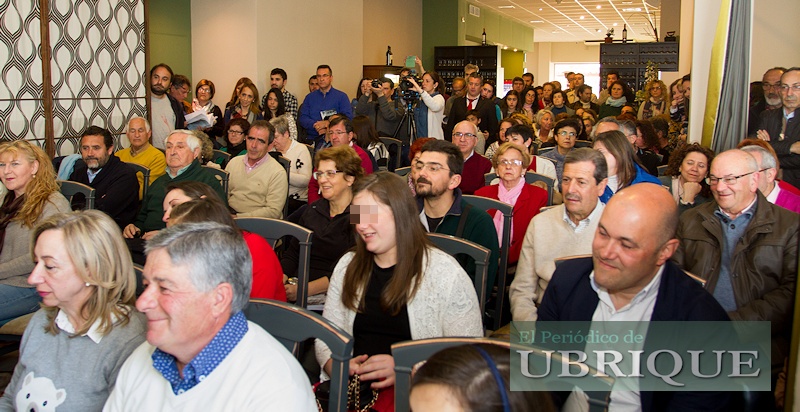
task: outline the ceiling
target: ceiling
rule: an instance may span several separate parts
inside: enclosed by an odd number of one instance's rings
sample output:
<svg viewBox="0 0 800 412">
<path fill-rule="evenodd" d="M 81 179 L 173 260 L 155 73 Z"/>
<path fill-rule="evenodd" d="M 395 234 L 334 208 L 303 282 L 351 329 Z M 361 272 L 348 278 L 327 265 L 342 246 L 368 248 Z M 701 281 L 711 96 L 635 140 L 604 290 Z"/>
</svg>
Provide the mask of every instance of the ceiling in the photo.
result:
<svg viewBox="0 0 800 412">
<path fill-rule="evenodd" d="M 505 17 L 513 19 L 534 28 L 534 42 L 573 42 L 604 39 L 608 29 L 614 28 L 614 39 L 622 39 L 623 24 L 627 26 L 627 39 L 641 41 L 653 41 L 654 37 L 650 22 L 652 22 L 658 30 L 661 16 L 660 0 L 469 0 L 477 6 L 489 8 Z M 664 36 L 659 30 L 659 37 Z"/>
</svg>

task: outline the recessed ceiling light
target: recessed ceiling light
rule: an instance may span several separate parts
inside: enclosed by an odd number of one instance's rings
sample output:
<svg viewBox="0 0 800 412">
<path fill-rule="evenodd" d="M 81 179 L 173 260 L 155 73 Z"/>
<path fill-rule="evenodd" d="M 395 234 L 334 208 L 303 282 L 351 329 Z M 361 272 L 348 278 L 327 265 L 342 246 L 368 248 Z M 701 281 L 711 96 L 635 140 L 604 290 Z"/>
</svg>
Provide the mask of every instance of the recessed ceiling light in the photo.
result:
<svg viewBox="0 0 800 412">
<path fill-rule="evenodd" d="M 541 20 L 531 20 L 530 23 L 543 23 L 543 21 Z"/>
<path fill-rule="evenodd" d="M 580 16 L 579 19 L 582 20 L 586 18 L 584 16 Z"/>
<path fill-rule="evenodd" d="M 597 5 L 596 8 L 596 9 L 600 9 L 603 7 L 601 5 Z"/>
<path fill-rule="evenodd" d="M 542 8 L 537 9 L 540 11 L 541 11 L 544 9 Z"/>
<path fill-rule="evenodd" d="M 618 23 L 613 23 L 613 26 L 616 26 L 614 27 L 618 26 Z"/>
<path fill-rule="evenodd" d="M 508 46 L 504 46 L 503 49 L 506 50 L 508 49 Z"/>
<path fill-rule="evenodd" d="M 556 30 L 551 32 L 554 34 L 556 34 L 560 32 Z"/>
<path fill-rule="evenodd" d="M 505 6 L 498 6 L 499 9 L 513 9 L 516 7 L 511 5 L 507 5 Z"/>
<path fill-rule="evenodd" d="M 513 51 L 516 52 L 519 50 L 515 48 L 514 47 Z"/>
<path fill-rule="evenodd" d="M 601 32 L 601 29 L 596 29 L 596 32 L 599 33 Z"/>
<path fill-rule="evenodd" d="M 625 5 L 630 4 L 634 3 L 632 2 L 634 1 L 622 1 L 621 4 Z"/>
</svg>

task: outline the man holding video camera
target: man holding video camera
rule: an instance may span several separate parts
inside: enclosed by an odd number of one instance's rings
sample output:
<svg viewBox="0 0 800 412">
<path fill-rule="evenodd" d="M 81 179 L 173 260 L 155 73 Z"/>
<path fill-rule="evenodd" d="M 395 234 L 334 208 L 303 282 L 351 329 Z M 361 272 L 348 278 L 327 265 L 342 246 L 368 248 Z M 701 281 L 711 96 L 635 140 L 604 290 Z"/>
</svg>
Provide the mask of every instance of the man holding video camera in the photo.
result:
<svg viewBox="0 0 800 412">
<path fill-rule="evenodd" d="M 407 126 L 405 125 L 394 135 L 397 130 L 406 111 L 404 102 L 400 99 L 393 99 L 394 89 L 394 84 L 389 78 L 373 79 L 371 85 L 369 94 L 365 93 L 358 100 L 355 111 L 355 115 L 364 115 L 369 117 L 375 126 L 379 136 L 394 137 L 402 141 L 404 146 L 410 145 L 409 138 L 410 134 Z M 370 101 L 372 93 L 377 97 L 377 101 Z"/>
</svg>

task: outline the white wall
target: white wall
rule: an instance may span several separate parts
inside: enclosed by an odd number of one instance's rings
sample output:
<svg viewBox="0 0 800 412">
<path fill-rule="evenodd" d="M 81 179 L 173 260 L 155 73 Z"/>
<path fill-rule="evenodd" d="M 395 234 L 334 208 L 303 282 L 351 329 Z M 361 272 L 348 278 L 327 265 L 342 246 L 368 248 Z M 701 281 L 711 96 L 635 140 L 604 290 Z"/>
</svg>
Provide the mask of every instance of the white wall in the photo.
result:
<svg viewBox="0 0 800 412">
<path fill-rule="evenodd" d="M 528 59 L 527 66 L 535 76 L 535 84 L 540 85 L 549 81 L 555 80 L 560 81 L 564 86 L 564 79 L 562 74 L 556 74 L 552 73 L 552 62 L 581 63 L 598 63 L 600 54 L 599 49 L 599 44 L 586 45 L 582 42 L 563 43 L 535 42 L 533 53 L 528 53 Z M 533 61 L 530 60 L 533 55 Z"/>
<path fill-rule="evenodd" d="M 387 46 L 391 46 L 393 54 L 393 66 L 403 66 L 406 56 L 422 56 L 422 0 L 366 0 L 363 5 L 363 29 L 364 33 L 363 46 L 363 65 L 384 65 Z M 355 91 L 357 80 L 350 88 Z"/>
<path fill-rule="evenodd" d="M 759 0 L 754 2 L 751 59 L 751 74 L 750 81 L 760 81 L 765 71 L 771 67 L 780 66 L 788 67 L 800 65 L 800 48 L 797 43 L 800 39 L 800 25 L 797 20 L 800 15 L 800 1 L 794 0 Z"/>
<path fill-rule="evenodd" d="M 308 91 L 307 78 L 315 73 L 317 64 L 329 64 L 334 72 L 334 87 L 352 95 L 362 73 L 364 36 L 363 17 L 364 8 L 362 0 L 350 0 L 331 6 L 330 2 L 319 0 L 291 1 L 263 0 L 230 0 L 223 3 L 211 0 L 192 0 L 192 26 L 193 80 L 208 79 L 214 81 L 217 91 L 214 102 L 221 107 L 228 100 L 238 78 L 246 76 L 255 81 L 261 95 L 267 90 L 269 73 L 272 68 L 280 67 L 287 71 L 288 79 L 287 89 L 302 101 Z"/>
</svg>

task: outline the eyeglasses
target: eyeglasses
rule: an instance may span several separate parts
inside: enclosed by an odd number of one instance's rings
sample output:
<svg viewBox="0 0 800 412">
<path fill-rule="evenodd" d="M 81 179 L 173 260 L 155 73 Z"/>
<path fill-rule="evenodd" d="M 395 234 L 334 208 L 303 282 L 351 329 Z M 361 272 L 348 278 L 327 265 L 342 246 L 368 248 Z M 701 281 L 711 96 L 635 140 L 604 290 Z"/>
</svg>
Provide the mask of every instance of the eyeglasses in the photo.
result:
<svg viewBox="0 0 800 412">
<path fill-rule="evenodd" d="M 334 170 L 330 170 L 326 171 L 317 171 L 313 172 L 313 177 L 317 180 L 318 180 L 323 176 L 324 176 L 329 179 L 331 179 L 338 173 L 343 173 L 342 171 Z"/>
<path fill-rule="evenodd" d="M 348 133 L 346 131 L 334 130 L 330 130 L 326 133 L 329 135 L 336 135 L 338 136 L 343 135 Z"/>
<path fill-rule="evenodd" d="M 773 90 L 780 90 L 781 88 L 781 87 L 780 83 L 773 84 L 763 83 L 761 87 L 765 90 L 775 89 Z"/>
<path fill-rule="evenodd" d="M 243 135 L 244 133 L 243 131 L 239 131 L 230 129 L 229 131 L 228 129 L 228 134 Z"/>
<path fill-rule="evenodd" d="M 419 172 L 424 169 L 432 173 L 435 173 L 441 170 L 449 170 L 451 169 L 445 168 L 442 164 L 430 162 L 428 163 L 418 162 L 414 164 L 414 169 Z"/>
<path fill-rule="evenodd" d="M 570 132 L 563 130 L 561 131 L 559 131 L 558 135 L 564 137 L 568 136 L 571 137 L 576 137 L 577 134 L 574 132 Z"/>
<path fill-rule="evenodd" d="M 455 132 L 451 135 L 456 138 L 461 139 L 465 137 L 470 138 L 477 138 L 476 134 L 468 133 Z"/>
<path fill-rule="evenodd" d="M 514 159 L 504 159 L 498 161 L 498 166 L 502 165 L 503 166 L 508 167 L 517 166 L 521 167 L 523 165 L 523 161 L 522 160 Z"/>
<path fill-rule="evenodd" d="M 200 93 L 210 93 L 211 91 L 212 90 L 208 87 L 200 87 L 197 92 Z"/>
<path fill-rule="evenodd" d="M 705 179 L 706 183 L 711 186 L 715 186 L 721 181 L 729 186 L 736 184 L 739 178 L 758 172 L 756 171 L 752 171 L 738 176 L 715 177 L 717 176 L 710 175 Z"/>
<path fill-rule="evenodd" d="M 796 93 L 800 93 L 800 83 L 789 86 L 790 85 L 781 85 L 780 88 L 781 92 L 785 93 L 789 91 L 789 89 Z"/>
</svg>

